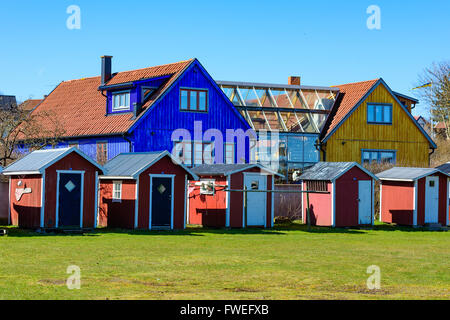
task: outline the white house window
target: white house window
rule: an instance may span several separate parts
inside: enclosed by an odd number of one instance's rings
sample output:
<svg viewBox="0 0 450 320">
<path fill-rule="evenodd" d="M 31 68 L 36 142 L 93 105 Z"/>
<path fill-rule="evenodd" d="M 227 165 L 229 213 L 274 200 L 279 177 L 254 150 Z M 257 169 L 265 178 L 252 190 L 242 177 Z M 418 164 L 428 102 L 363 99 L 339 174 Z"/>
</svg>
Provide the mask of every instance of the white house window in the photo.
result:
<svg viewBox="0 0 450 320">
<path fill-rule="evenodd" d="M 179 161 L 188 166 L 194 165 L 209 164 L 214 164 L 214 142 L 201 142 L 183 141 L 181 142 L 176 142 L 174 145 L 174 155 Z"/>
<path fill-rule="evenodd" d="M 392 104 L 368 104 L 367 107 L 367 123 L 372 124 L 392 124 Z"/>
<path fill-rule="evenodd" d="M 113 94 L 113 104 L 112 111 L 119 111 L 130 110 L 130 93 L 128 92 L 123 92 L 119 93 Z"/>
<path fill-rule="evenodd" d="M 228 164 L 234 164 L 235 160 L 235 151 L 234 144 L 230 143 L 227 143 L 225 146 L 225 163 Z"/>
<path fill-rule="evenodd" d="M 396 153 L 395 151 L 383 150 L 363 150 L 362 153 L 362 163 L 364 164 L 381 163 L 386 163 L 395 164 L 396 160 Z"/>
<path fill-rule="evenodd" d="M 113 188 L 112 197 L 113 201 L 121 201 L 122 199 L 122 182 L 120 181 L 113 181 Z"/>
</svg>

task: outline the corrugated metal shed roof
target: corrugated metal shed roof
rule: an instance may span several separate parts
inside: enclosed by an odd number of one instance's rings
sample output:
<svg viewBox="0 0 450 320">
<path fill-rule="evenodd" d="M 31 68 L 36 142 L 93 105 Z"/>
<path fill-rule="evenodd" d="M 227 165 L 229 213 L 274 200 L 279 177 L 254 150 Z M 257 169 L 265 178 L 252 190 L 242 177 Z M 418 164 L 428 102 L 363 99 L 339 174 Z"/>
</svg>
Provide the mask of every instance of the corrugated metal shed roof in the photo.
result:
<svg viewBox="0 0 450 320">
<path fill-rule="evenodd" d="M 275 172 L 270 169 L 258 164 L 205 164 L 196 167 L 191 170 L 198 176 L 226 176 L 249 169 L 254 167 L 258 167 L 262 170 L 274 175 L 283 176 Z"/>
<path fill-rule="evenodd" d="M 91 159 L 76 148 L 72 147 L 72 148 L 51 149 L 45 150 L 40 150 L 34 151 L 22 158 L 16 161 L 4 169 L 3 174 L 5 175 L 9 175 L 17 173 L 26 174 L 42 174 L 44 170 L 70 153 L 75 152 L 98 168 L 103 171 L 105 169 Z"/>
<path fill-rule="evenodd" d="M 137 174 L 144 168 L 150 165 L 158 160 L 163 157 L 166 152 L 148 152 L 146 153 L 124 153 L 117 156 L 105 164 L 106 176 L 127 177 L 133 177 Z"/>
<path fill-rule="evenodd" d="M 302 180 L 323 180 L 330 181 L 335 179 L 346 172 L 357 164 L 354 162 L 318 162 L 313 166 L 305 170 L 299 179 Z"/>
<path fill-rule="evenodd" d="M 391 180 L 396 181 L 394 180 L 407 181 L 414 181 L 421 178 L 428 176 L 440 171 L 435 168 L 425 168 L 403 167 L 395 167 L 377 174 L 377 177 L 382 180 Z"/>
<path fill-rule="evenodd" d="M 447 174 L 450 174 L 450 162 L 447 163 L 437 167 L 435 168 Z"/>
<path fill-rule="evenodd" d="M 193 168 L 193 172 L 196 174 L 202 176 L 209 175 L 213 176 L 228 175 L 231 173 L 242 171 L 251 168 L 255 166 L 254 164 L 218 164 L 210 165 L 204 164 Z"/>
<path fill-rule="evenodd" d="M 192 177 L 192 178 L 197 179 L 198 177 L 190 170 L 177 161 L 172 156 L 168 151 L 157 151 L 159 152 L 127 153 L 123 153 L 115 157 L 105 164 L 105 168 L 106 172 L 104 178 L 119 177 L 126 177 L 130 178 L 137 179 L 142 172 L 161 159 L 166 156 L 168 156 L 178 165 L 184 168 Z"/>
<path fill-rule="evenodd" d="M 4 169 L 3 173 L 5 174 L 9 172 L 31 172 L 40 173 L 46 166 L 54 161 L 60 157 L 70 149 L 68 148 L 60 148 L 62 149 L 42 150 L 34 151 L 23 158 L 16 161 Z"/>
</svg>

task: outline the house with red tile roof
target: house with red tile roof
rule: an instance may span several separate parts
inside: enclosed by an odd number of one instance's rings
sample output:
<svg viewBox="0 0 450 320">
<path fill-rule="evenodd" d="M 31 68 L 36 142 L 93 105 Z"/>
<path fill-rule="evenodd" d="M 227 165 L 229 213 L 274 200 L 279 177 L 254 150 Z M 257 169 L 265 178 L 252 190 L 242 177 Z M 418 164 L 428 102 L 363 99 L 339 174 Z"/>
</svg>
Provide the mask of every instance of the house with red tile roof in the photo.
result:
<svg viewBox="0 0 450 320">
<path fill-rule="evenodd" d="M 20 104 L 18 107 L 21 110 L 26 112 L 30 112 L 36 107 L 44 100 L 42 99 L 28 99 Z"/>
<path fill-rule="evenodd" d="M 430 155 L 437 146 L 424 129 L 414 118 L 410 112 L 417 100 L 392 91 L 382 78 L 368 81 L 339 85 L 339 93 L 337 100 L 330 113 L 320 135 L 320 145 L 323 161 L 355 161 L 359 163 L 396 163 L 405 166 L 428 166 Z"/>
<path fill-rule="evenodd" d="M 32 116 L 42 113 L 55 115 L 59 124 L 64 130 L 63 142 L 56 147 L 76 146 L 92 158 L 103 163 L 121 153 L 128 152 L 172 151 L 176 149 L 181 159 L 188 165 L 195 163 L 203 163 L 204 159 L 199 156 L 223 148 L 222 154 L 227 154 L 227 161 L 236 163 L 237 159 L 234 145 L 235 141 L 214 145 L 215 135 L 202 135 L 209 129 L 214 129 L 225 137 L 227 129 L 240 129 L 245 132 L 250 126 L 229 100 L 197 59 L 193 59 L 164 65 L 116 73 L 112 73 L 112 57 L 104 55 L 101 59 L 101 72 L 99 76 L 61 82 L 40 104 L 33 109 Z M 46 117 L 40 120 L 45 132 L 56 125 L 52 118 Z M 194 137 L 194 125 L 200 126 L 202 134 Z"/>
</svg>

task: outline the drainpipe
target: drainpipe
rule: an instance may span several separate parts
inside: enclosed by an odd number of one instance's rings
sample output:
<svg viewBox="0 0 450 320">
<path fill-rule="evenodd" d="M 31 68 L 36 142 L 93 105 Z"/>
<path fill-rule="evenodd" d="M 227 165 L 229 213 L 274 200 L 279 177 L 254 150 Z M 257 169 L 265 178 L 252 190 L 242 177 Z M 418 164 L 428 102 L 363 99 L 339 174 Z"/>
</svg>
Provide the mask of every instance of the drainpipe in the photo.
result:
<svg viewBox="0 0 450 320">
<path fill-rule="evenodd" d="M 434 154 L 435 150 L 433 147 L 432 150 L 429 154 L 429 168 L 431 165 L 431 156 Z"/>
<path fill-rule="evenodd" d="M 103 90 L 99 91 L 102 93 L 100 94 L 106 98 L 105 114 L 105 117 L 108 113 L 108 103 L 107 94 L 106 96 L 103 92 Z"/>
<path fill-rule="evenodd" d="M 127 133 L 124 133 L 123 135 L 123 139 L 129 143 L 129 151 L 130 153 L 133 152 L 132 143 L 132 141 L 128 138 Z"/>
<path fill-rule="evenodd" d="M 319 140 L 317 144 L 315 144 L 316 148 L 320 153 L 320 150 L 323 154 L 323 160 L 325 163 L 326 159 L 326 150 L 322 149 L 324 148 L 322 147 L 326 145 L 326 143 L 324 144 Z M 323 161 L 321 160 L 319 159 L 319 161 Z"/>
</svg>

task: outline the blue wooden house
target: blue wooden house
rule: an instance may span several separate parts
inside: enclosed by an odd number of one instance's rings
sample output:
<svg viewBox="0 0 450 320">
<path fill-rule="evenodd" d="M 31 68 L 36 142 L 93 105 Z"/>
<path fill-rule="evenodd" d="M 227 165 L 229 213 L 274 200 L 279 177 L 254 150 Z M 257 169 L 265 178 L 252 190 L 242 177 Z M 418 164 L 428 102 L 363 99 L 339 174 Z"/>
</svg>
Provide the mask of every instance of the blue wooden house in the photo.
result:
<svg viewBox="0 0 450 320">
<path fill-rule="evenodd" d="M 227 138 L 227 130 L 245 132 L 252 128 L 196 58 L 172 64 L 116 73 L 112 73 L 112 57 L 105 56 L 101 58 L 101 76 L 61 82 L 33 112 L 32 115 L 49 114 L 53 117 L 44 117 L 41 121 L 43 129 L 41 135 L 49 138 L 57 127 L 64 129 L 63 140 L 56 147 L 75 146 L 101 164 L 123 152 L 175 151 L 178 157 L 187 165 L 217 162 L 235 163 L 249 161 L 249 139 L 246 139 L 243 154 L 236 151 L 237 136 L 231 135 Z"/>
</svg>

